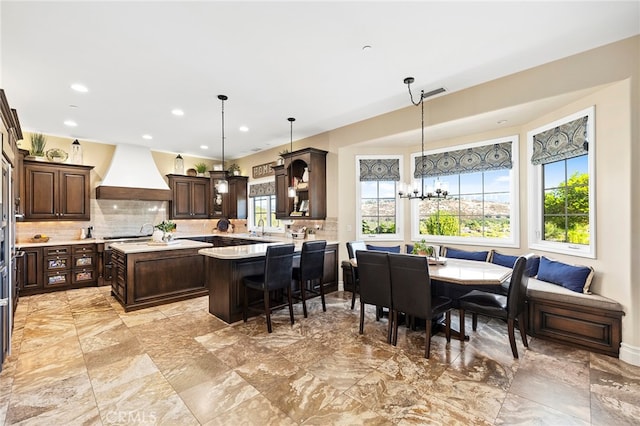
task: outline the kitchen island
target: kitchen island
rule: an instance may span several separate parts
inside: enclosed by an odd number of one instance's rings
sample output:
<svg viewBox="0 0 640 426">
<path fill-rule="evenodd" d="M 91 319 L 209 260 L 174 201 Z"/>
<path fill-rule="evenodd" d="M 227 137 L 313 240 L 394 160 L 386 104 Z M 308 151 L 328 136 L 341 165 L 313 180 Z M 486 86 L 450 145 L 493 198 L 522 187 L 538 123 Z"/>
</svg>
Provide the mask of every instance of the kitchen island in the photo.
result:
<svg viewBox="0 0 640 426">
<path fill-rule="evenodd" d="M 243 288 L 242 279 L 246 276 L 260 274 L 264 272 L 264 263 L 267 247 L 271 245 L 288 242 L 292 242 L 291 238 L 282 238 L 277 242 L 202 249 L 198 252 L 206 258 L 205 267 L 205 278 L 209 291 L 209 312 L 228 323 L 236 322 L 242 319 L 243 299 Z M 324 272 L 322 282 L 326 293 L 338 290 L 338 241 L 327 241 L 324 263 Z M 299 264 L 300 254 L 304 240 L 293 240 L 295 244 L 294 265 Z M 259 298 L 263 295 L 256 292 L 250 296 L 250 300 Z"/>
<path fill-rule="evenodd" d="M 165 244 L 147 241 L 114 243 L 111 246 L 114 278 L 112 282 L 112 294 L 122 305 L 126 311 L 144 308 L 205 295 L 209 292 L 205 278 L 205 258 L 197 252 L 213 245 L 209 243 L 182 239 Z"/>
</svg>

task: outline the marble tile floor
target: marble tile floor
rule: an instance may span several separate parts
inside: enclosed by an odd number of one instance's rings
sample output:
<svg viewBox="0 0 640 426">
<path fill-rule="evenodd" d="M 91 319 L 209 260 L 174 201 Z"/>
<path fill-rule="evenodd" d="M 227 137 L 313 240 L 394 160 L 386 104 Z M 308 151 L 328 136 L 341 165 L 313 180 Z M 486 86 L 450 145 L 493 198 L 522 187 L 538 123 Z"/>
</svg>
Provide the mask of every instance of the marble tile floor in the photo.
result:
<svg viewBox="0 0 640 426">
<path fill-rule="evenodd" d="M 452 425 L 619 425 L 640 423 L 640 368 L 603 356 L 532 338 L 528 351 L 518 342 L 519 360 L 512 359 L 504 323 L 483 319 L 467 343 L 454 340 L 448 345 L 442 335 L 433 336 L 430 361 L 423 358 L 424 331 L 400 328 L 397 348 L 385 343 L 386 319 L 376 322 L 373 308 L 368 306 L 364 335 L 358 335 L 359 310 L 350 311 L 350 293 L 335 292 L 327 296 L 327 312 L 323 313 L 317 299 L 309 303 L 309 318 L 303 319 L 300 303 L 295 306 L 296 324 L 290 327 L 287 309 L 274 314 L 274 333 L 267 334 L 264 316 L 229 325 L 209 314 L 207 297 L 126 313 L 111 296 L 108 287 L 95 287 L 21 298 L 15 318 L 13 350 L 0 375 L 0 424 L 51 425 L 332 425 L 420 425 L 429 424 Z M 454 313 L 454 327 L 459 321 Z"/>
</svg>

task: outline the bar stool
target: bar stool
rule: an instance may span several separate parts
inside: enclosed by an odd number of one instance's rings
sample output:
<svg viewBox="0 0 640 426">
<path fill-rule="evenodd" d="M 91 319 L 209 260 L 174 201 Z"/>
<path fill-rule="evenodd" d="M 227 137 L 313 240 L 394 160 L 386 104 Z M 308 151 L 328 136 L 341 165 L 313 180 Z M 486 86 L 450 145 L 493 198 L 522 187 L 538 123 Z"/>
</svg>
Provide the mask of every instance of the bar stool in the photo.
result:
<svg viewBox="0 0 640 426">
<path fill-rule="evenodd" d="M 272 309 L 284 307 L 286 304 L 280 304 L 276 306 L 270 306 L 270 292 L 276 290 L 286 289 L 291 323 L 293 326 L 294 322 L 291 288 L 291 275 L 293 260 L 294 244 L 285 244 L 267 247 L 263 274 L 243 277 L 244 291 L 243 322 L 247 322 L 247 312 L 251 308 L 248 303 L 248 289 L 253 289 L 262 291 L 264 300 L 264 312 L 266 316 L 268 333 L 272 333 L 271 315 Z"/>
<path fill-rule="evenodd" d="M 303 308 L 304 317 L 307 318 L 306 293 L 307 291 L 314 295 L 320 295 L 321 297 L 323 311 L 326 312 L 324 288 L 322 281 L 324 270 L 324 260 L 326 245 L 326 241 L 321 240 L 317 241 L 308 241 L 303 243 L 299 267 L 293 267 L 292 279 L 298 282 Z M 316 281 L 319 286 L 319 290 L 315 289 Z"/>
</svg>

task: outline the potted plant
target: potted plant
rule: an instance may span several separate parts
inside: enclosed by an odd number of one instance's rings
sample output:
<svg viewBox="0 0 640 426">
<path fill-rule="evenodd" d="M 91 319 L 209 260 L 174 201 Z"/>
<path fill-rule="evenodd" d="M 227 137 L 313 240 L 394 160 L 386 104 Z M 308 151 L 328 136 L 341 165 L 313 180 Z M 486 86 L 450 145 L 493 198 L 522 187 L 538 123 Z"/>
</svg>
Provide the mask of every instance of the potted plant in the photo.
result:
<svg viewBox="0 0 640 426">
<path fill-rule="evenodd" d="M 173 240 L 173 236 L 172 232 L 176 231 L 176 224 L 171 221 L 163 221 L 159 224 L 153 227 L 162 233 L 160 237 L 162 242 L 168 242 Z"/>
<path fill-rule="evenodd" d="M 424 238 L 420 242 L 416 242 L 414 245 L 413 249 L 412 254 L 424 255 L 430 257 L 434 255 L 434 247 L 430 245 L 429 246 Z"/>
<path fill-rule="evenodd" d="M 240 167 L 235 162 L 228 167 L 228 172 L 233 175 L 236 176 L 240 175 Z"/>
<path fill-rule="evenodd" d="M 203 162 L 199 162 L 199 163 L 194 164 L 194 169 L 195 167 L 198 176 L 204 176 L 204 175 L 208 168 L 207 164 Z"/>
<path fill-rule="evenodd" d="M 30 155 L 37 157 L 44 157 L 45 155 L 46 139 L 45 135 L 39 133 L 31 134 L 31 146 Z"/>
</svg>

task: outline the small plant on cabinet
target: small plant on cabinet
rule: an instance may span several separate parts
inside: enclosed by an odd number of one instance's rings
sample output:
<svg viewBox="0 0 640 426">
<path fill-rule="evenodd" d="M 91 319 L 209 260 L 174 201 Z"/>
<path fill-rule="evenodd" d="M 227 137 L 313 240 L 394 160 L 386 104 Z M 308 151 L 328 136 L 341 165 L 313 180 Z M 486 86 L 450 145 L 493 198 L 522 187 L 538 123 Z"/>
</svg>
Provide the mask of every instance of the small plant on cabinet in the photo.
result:
<svg viewBox="0 0 640 426">
<path fill-rule="evenodd" d="M 30 154 L 34 156 L 41 157 L 45 156 L 44 150 L 46 146 L 46 136 L 40 133 L 31 134 L 31 147 Z"/>
<path fill-rule="evenodd" d="M 198 163 L 194 164 L 194 167 L 198 175 L 204 175 L 208 168 L 207 164 L 203 162 Z"/>
<path fill-rule="evenodd" d="M 235 162 L 228 167 L 228 172 L 233 175 L 240 175 L 240 168 Z"/>
</svg>

